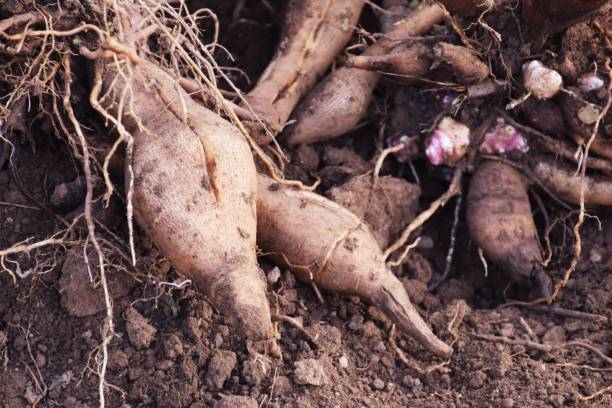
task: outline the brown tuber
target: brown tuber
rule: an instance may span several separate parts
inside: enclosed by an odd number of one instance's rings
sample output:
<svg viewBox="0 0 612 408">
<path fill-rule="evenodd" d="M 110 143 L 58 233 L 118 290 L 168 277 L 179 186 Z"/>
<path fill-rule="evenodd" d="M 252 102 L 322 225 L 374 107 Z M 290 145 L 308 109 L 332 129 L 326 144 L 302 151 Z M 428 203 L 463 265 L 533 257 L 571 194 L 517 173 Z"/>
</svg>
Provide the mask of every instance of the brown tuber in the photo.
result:
<svg viewBox="0 0 612 408">
<path fill-rule="evenodd" d="M 580 205 L 581 175 L 577 174 L 575 169 L 551 158 L 539 155 L 530 158 L 529 163 L 532 171 L 537 179 L 562 199 L 576 205 Z M 584 201 L 586 205 L 593 205 L 612 206 L 612 181 L 610 177 L 598 176 L 586 176 L 584 180 Z"/>
<path fill-rule="evenodd" d="M 402 284 L 385 265 L 383 256 L 375 238 L 359 218 L 343 207 L 317 194 L 292 189 L 275 183 L 269 177 L 259 176 L 257 202 L 258 228 L 258 246 L 280 264 L 291 269 L 301 281 L 316 283 L 318 287 L 343 294 L 358 296 L 380 308 L 400 329 L 414 338 L 432 353 L 446 358 L 451 355 L 452 349 L 435 336 L 413 306 Z"/>
<path fill-rule="evenodd" d="M 133 68 L 133 75 L 126 81 L 126 73 L 119 73 L 112 62 L 97 61 L 97 72 L 102 82 L 103 106 L 114 114 L 120 106 L 131 106 L 130 114 L 123 114 L 121 123 L 133 136 L 133 202 L 136 219 L 176 270 L 191 279 L 211 300 L 227 321 L 239 330 L 243 335 L 275 352 L 271 319 L 263 276 L 258 267 L 255 250 L 256 230 L 255 200 L 257 185 L 253 157 L 246 139 L 229 123 L 211 111 L 198 104 L 178 86 L 173 78 L 160 68 L 143 60 Z"/>
<path fill-rule="evenodd" d="M 356 68 L 368 70 L 386 74 L 391 74 L 400 78 L 411 82 L 425 75 L 429 70 L 432 64 L 432 59 L 430 51 L 425 45 L 417 43 L 418 44 L 401 44 L 394 48 L 388 54 L 369 56 L 365 55 L 353 56 L 349 57 L 345 66 L 351 68 Z"/>
<path fill-rule="evenodd" d="M 535 281 L 542 297 L 550 296 L 551 281 L 542 268 L 542 256 L 536 227 L 533 218 L 526 185 L 517 169 L 498 161 L 485 161 L 479 165 L 472 177 L 467 198 L 466 216 L 471 238 L 495 264 L 507 272 L 514 281 L 521 282 Z"/>
<path fill-rule="evenodd" d="M 365 114 L 375 87 L 379 79 L 379 73 L 354 68 L 342 67 L 330 74 L 317 85 L 296 108 L 292 116 L 295 121 L 284 133 L 288 143 L 292 145 L 312 143 L 333 138 L 341 135 L 354 128 Z M 393 30 L 387 33 L 363 52 L 363 56 L 374 56 L 386 54 L 402 40 L 412 36 L 425 34 L 435 24 L 442 21 L 444 17 L 444 9 L 437 3 L 429 4 L 424 2 L 419 8 L 413 11 L 410 15 L 393 26 Z"/>
<path fill-rule="evenodd" d="M 281 131 L 294 108 L 302 96 L 314 86 L 319 76 L 323 74 L 337 55 L 347 45 L 364 4 L 362 0 L 291 0 L 287 7 L 285 21 L 278 48 L 272 60 L 258 81 L 257 85 L 246 96 L 247 103 L 261 118 L 274 136 Z M 260 142 L 269 140 L 258 122 L 250 122 L 251 132 Z"/>
<path fill-rule="evenodd" d="M 437 63 L 441 62 L 450 66 L 458 82 L 462 84 L 473 84 L 482 82 L 489 76 L 489 67 L 483 62 L 471 51 L 464 47 L 443 42 L 439 42 L 433 48 L 433 52 Z"/>
</svg>

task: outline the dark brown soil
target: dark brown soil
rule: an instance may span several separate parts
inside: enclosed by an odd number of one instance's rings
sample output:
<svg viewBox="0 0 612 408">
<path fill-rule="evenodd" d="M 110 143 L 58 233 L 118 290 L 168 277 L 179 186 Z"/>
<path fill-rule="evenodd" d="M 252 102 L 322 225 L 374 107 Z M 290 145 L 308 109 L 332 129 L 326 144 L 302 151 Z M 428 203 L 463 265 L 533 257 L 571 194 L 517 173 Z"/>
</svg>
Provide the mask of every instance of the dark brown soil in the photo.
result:
<svg viewBox="0 0 612 408">
<path fill-rule="evenodd" d="M 514 307 L 497 308 L 508 298 L 521 296 L 519 287 L 506 288 L 507 279 L 491 266 L 486 277 L 460 212 L 455 255 L 449 279 L 432 292 L 427 289 L 444 271 L 455 202 L 444 208 L 423 228 L 420 247 L 397 272 L 414 302 L 444 341 L 453 342 L 455 353 L 445 368 L 423 376 L 397 358 L 389 342 L 390 323 L 380 311 L 357 300 L 323 293 L 325 302 L 321 305 L 310 286 L 297 282 L 288 271 L 280 270 L 261 257 L 262 268 L 267 273 L 270 304 L 277 314 L 291 316 L 301 323 L 315 343 L 291 325 L 281 322 L 278 329 L 283 362 L 250 352 L 208 301 L 176 275 L 141 232 L 137 239 L 139 262 L 134 270 L 121 256 L 127 236 L 122 203 L 114 203 L 107 209 L 96 206 L 96 216 L 110 229 L 102 233 L 112 264 L 109 269 L 116 332 L 109 346 L 107 405 L 111 407 L 384 407 L 612 407 L 612 393 L 581 402 L 577 394 L 588 395 L 612 384 L 610 366 L 592 352 L 574 346 L 546 353 L 519 345 L 508 345 L 475 339 L 473 333 L 529 341 L 528 326 L 539 342 L 556 344 L 578 339 L 595 345 L 607 356 L 612 352 L 612 332 L 608 323 L 612 317 L 612 220 L 609 210 L 593 209 L 603 226 L 589 219 L 582 231 L 583 257 L 555 306 L 604 316 L 608 321 L 597 321 Z M 97 267 L 92 256 L 87 264 L 82 246 L 70 250 L 52 246 L 16 259 L 26 277 L 13 280 L 9 273 L 0 273 L 0 408 L 17 408 L 26 406 L 80 408 L 98 406 L 98 351 L 104 319 L 101 288 L 90 283 L 88 269 Z M 445 190 L 450 173 L 417 163 L 415 171 L 425 183 L 407 186 L 397 178 L 416 181 L 409 168 L 390 158 L 381 171 L 390 178 L 373 191 L 365 191 L 356 177 L 372 169 L 376 151 L 385 143 L 378 131 L 379 123 L 389 122 L 392 134 L 401 130 L 415 133 L 428 127 L 441 109 L 440 100 L 444 95 L 407 88 L 395 96 L 381 89 L 367 125 L 336 141 L 292 150 L 287 176 L 309 181 L 322 177 L 321 191 L 362 214 L 381 242 L 389 242 L 414 215 L 417 204 L 423 209 Z M 42 126 L 17 139 L 15 155 L 0 166 L 0 250 L 25 240 L 42 240 L 65 227 L 64 222 L 80 211 L 84 196 L 79 168 L 63 143 Z M 222 43 L 238 58 L 234 64 L 255 79 L 271 57 L 277 33 L 273 13 L 260 2 L 246 2 L 239 16 L 232 18 L 235 2 L 196 2 L 213 7 L 221 22 Z M 553 233 L 554 261 L 548 269 L 557 281 L 572 255 L 571 233 L 560 228 Z M 424 367 L 441 363 L 408 338 L 400 335 L 396 342 L 408 357 Z M 487 110 L 478 101 L 466 104 L 461 118 L 472 125 L 480 123 Z M 586 40 L 578 30 L 561 46 L 571 60 L 583 50 L 570 45 Z M 389 102 L 419 115 L 386 118 Z M 514 58 L 508 58 L 509 65 L 520 67 L 517 43 Z M 461 324 L 455 335 L 448 330 L 452 319 Z M 401 210 L 387 207 L 395 200 L 405 203 Z M 250 85 L 237 74 L 234 78 L 246 90 Z M 591 50 L 583 56 L 588 61 L 598 58 Z M 589 62 L 580 62 L 575 69 L 587 69 Z M 539 228 L 544 224 L 539 211 L 536 215 Z M 559 210 L 551 205 L 551 217 Z M 544 123 L 544 130 L 556 125 Z M 561 45 L 561 37 L 551 39 Z"/>
</svg>

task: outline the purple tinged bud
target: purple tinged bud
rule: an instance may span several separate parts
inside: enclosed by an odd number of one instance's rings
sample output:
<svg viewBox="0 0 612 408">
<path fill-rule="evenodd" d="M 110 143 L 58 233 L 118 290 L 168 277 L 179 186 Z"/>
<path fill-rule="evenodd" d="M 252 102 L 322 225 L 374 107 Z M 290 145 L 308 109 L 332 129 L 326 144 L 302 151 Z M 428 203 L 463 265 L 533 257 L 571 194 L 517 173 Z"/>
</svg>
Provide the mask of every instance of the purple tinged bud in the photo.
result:
<svg viewBox="0 0 612 408">
<path fill-rule="evenodd" d="M 519 151 L 525 154 L 529 149 L 529 147 L 526 140 L 520 131 L 513 126 L 506 124 L 502 118 L 497 118 L 497 124 L 493 129 L 486 133 L 483 141 L 480 147 L 481 151 L 488 154 L 504 154 L 513 151 Z"/>
<path fill-rule="evenodd" d="M 425 152 L 430 162 L 435 165 L 446 164 L 450 165 L 453 164 L 465 155 L 470 141 L 470 129 L 466 126 L 456 121 L 449 117 L 445 117 L 439 122 L 438 126 L 426 144 L 425 148 Z"/>
</svg>

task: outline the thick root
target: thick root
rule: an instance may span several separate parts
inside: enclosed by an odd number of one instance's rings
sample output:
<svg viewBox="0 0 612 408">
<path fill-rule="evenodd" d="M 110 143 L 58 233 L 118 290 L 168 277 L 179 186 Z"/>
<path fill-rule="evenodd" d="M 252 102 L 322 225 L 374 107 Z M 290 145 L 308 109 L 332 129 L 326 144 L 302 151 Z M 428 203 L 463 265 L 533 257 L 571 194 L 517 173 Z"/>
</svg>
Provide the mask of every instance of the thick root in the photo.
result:
<svg viewBox="0 0 612 408">
<path fill-rule="evenodd" d="M 280 132 L 300 98 L 314 86 L 319 76 L 323 74 L 337 55 L 347 44 L 359 17 L 364 4 L 362 0 L 309 0 L 305 1 L 290 1 L 286 13 L 286 19 L 278 49 L 273 59 L 261 76 L 256 86 L 246 97 L 248 104 L 264 121 L 274 136 Z M 262 128 L 255 135 L 259 141 L 266 139 Z M 259 127 L 256 122 L 251 127 L 254 131 Z"/>
<path fill-rule="evenodd" d="M 451 348 L 435 336 L 412 305 L 402 284 L 385 265 L 383 256 L 373 236 L 367 228 L 354 214 L 335 203 L 317 194 L 295 190 L 277 184 L 265 176 L 258 176 L 257 212 L 258 216 L 258 244 L 264 252 L 281 264 L 289 268 L 303 281 L 315 283 L 319 287 L 343 294 L 359 296 L 380 308 L 406 333 L 414 338 L 431 352 L 447 358 L 452 352 Z"/>
<path fill-rule="evenodd" d="M 574 169 L 551 158 L 539 155 L 539 156 L 530 157 L 529 165 L 534 174 L 540 182 L 561 198 L 575 205 L 580 205 L 581 176 Z M 598 176 L 586 176 L 584 180 L 584 201 L 586 205 L 597 205 L 608 206 L 612 205 L 612 180 L 610 177 Z"/>
<path fill-rule="evenodd" d="M 104 93 L 116 81 L 109 99 L 103 102 L 109 110 L 121 104 L 120 91 L 128 89 L 133 99 L 127 98 L 125 106 L 131 106 L 131 112 L 124 115 L 124 124 L 133 137 L 134 208 L 137 220 L 176 269 L 189 278 L 207 295 L 228 321 L 250 339 L 272 342 L 272 325 L 263 277 L 257 265 L 255 251 L 255 233 L 256 229 L 255 206 L 256 185 L 254 161 L 247 142 L 233 126 L 212 112 L 196 103 L 160 68 L 143 61 L 135 70 L 130 80 L 125 82 L 112 64 L 99 63 Z"/>
<path fill-rule="evenodd" d="M 296 107 L 293 116 L 295 124 L 288 127 L 284 133 L 289 144 L 307 144 L 329 139 L 342 135 L 355 127 L 366 112 L 373 91 L 379 79 L 379 73 L 365 71 L 353 68 L 342 67 L 332 73 L 318 84 L 316 88 Z M 363 56 L 372 56 L 383 55 L 396 45 L 398 41 L 407 37 L 424 34 L 435 24 L 443 20 L 444 16 L 444 10 L 439 4 L 424 4 L 395 26 L 394 29 L 364 51 Z"/>
<path fill-rule="evenodd" d="M 535 280 L 542 294 L 550 293 L 550 288 L 541 272 L 542 256 L 536 227 L 533 218 L 526 185 L 516 169 L 504 163 L 496 161 L 487 161 L 479 165 L 472 177 L 467 198 L 467 222 L 471 237 L 492 261 L 510 274 L 515 281 L 526 281 Z"/>
</svg>

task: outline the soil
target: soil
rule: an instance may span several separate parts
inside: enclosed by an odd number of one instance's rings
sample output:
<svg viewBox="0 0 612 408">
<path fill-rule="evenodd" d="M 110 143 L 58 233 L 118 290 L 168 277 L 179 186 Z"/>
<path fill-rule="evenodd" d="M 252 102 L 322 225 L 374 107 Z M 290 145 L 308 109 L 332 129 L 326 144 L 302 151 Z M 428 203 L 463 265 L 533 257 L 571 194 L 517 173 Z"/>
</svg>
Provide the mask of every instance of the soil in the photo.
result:
<svg viewBox="0 0 612 408">
<path fill-rule="evenodd" d="M 421 232 L 421 244 L 396 273 L 407 288 L 412 300 L 442 339 L 453 344 L 455 352 L 447 365 L 428 374 L 420 374 L 414 365 L 431 366 L 442 363 L 407 337 L 396 335 L 397 346 L 408 356 L 410 366 L 397 357 L 388 338 L 392 323 L 377 309 L 357 300 L 324 293 L 322 304 L 310 286 L 296 281 L 293 275 L 260 258 L 268 283 L 270 304 L 275 313 L 290 316 L 302 324 L 309 336 L 286 322 L 277 323 L 283 361 L 253 353 L 223 321 L 221 314 L 166 263 L 142 233 L 137 234 L 139 263 L 135 269 L 125 259 L 126 229 L 123 204 L 113 201 L 107 209 L 96 203 L 95 215 L 104 225 L 105 248 L 112 262 L 109 272 L 116 334 L 110 342 L 107 381 L 107 405 L 111 407 L 429 407 L 612 407 L 611 393 L 581 402 L 577 394 L 588 395 L 612 384 L 611 368 L 594 353 L 578 347 L 556 349 L 547 353 L 520 345 L 499 344 L 474 338 L 473 333 L 556 344 L 579 339 L 596 345 L 606 355 L 611 355 L 612 332 L 608 323 L 612 317 L 612 219 L 608 210 L 593 209 L 601 224 L 590 218 L 582 229 L 583 256 L 554 306 L 604 316 L 606 320 L 576 318 L 517 306 L 501 307 L 505 299 L 520 297 L 522 292 L 492 266 L 485 271 L 469 238 L 461 209 L 450 278 L 433 291 L 428 290 L 445 268 L 455 201 L 436 214 Z M 34 254 L 13 259 L 19 262 L 23 279 L 0 272 L 0 408 L 16 408 L 29 406 L 79 408 L 98 406 L 98 353 L 105 314 L 100 286 L 90 283 L 90 271 L 97 266 L 94 257 L 80 246 L 70 248 L 47 247 Z M 381 184 L 369 192 L 359 176 L 371 170 L 385 136 L 379 132 L 380 123 L 388 122 L 391 137 L 401 130 L 413 134 L 427 128 L 442 109 L 442 95 L 406 88 L 395 96 L 387 91 L 396 85 L 390 82 L 379 93 L 368 123 L 350 134 L 330 142 L 289 150 L 291 160 L 286 175 L 306 181 L 322 178 L 320 191 L 363 214 L 381 244 L 393 239 L 407 222 L 445 190 L 451 172 L 417 164 L 414 170 L 391 158 L 383 165 Z M 3 164 L 0 150 L 0 249 L 19 242 L 45 239 L 66 227 L 65 223 L 81 210 L 84 193 L 80 167 L 71 157 L 65 143 L 42 124 L 18 136 L 14 155 Z M 243 70 L 248 78 L 257 78 L 272 55 L 278 31 L 268 4 L 280 9 L 279 2 L 246 2 L 237 16 L 234 2 L 194 2 L 194 7 L 210 6 L 221 22 L 221 42 L 236 58 L 236 62 L 224 61 Z M 572 255 L 571 236 L 563 227 L 553 232 L 554 261 L 548 268 L 557 281 Z M 576 28 L 571 34 L 578 39 L 553 37 L 577 71 L 588 69 L 588 63 L 571 56 L 583 50 L 575 45 L 586 40 Z M 476 101 L 467 103 L 460 117 L 472 126 L 482 121 L 486 110 Z M 386 118 L 387 107 L 408 109 L 419 115 Z M 243 89 L 250 87 L 244 76 L 232 76 Z M 517 67 L 522 55 L 507 58 L 508 66 Z M 599 57 L 591 50 L 581 57 L 590 61 Z M 543 227 L 542 213 L 535 213 L 539 228 Z M 560 214 L 558 207 L 550 204 L 551 216 Z M 414 173 L 427 182 L 417 186 L 416 181 Z M 403 207 L 388 208 L 392 202 L 403 203 Z M 543 123 L 542 130 L 561 126 Z"/>
</svg>

